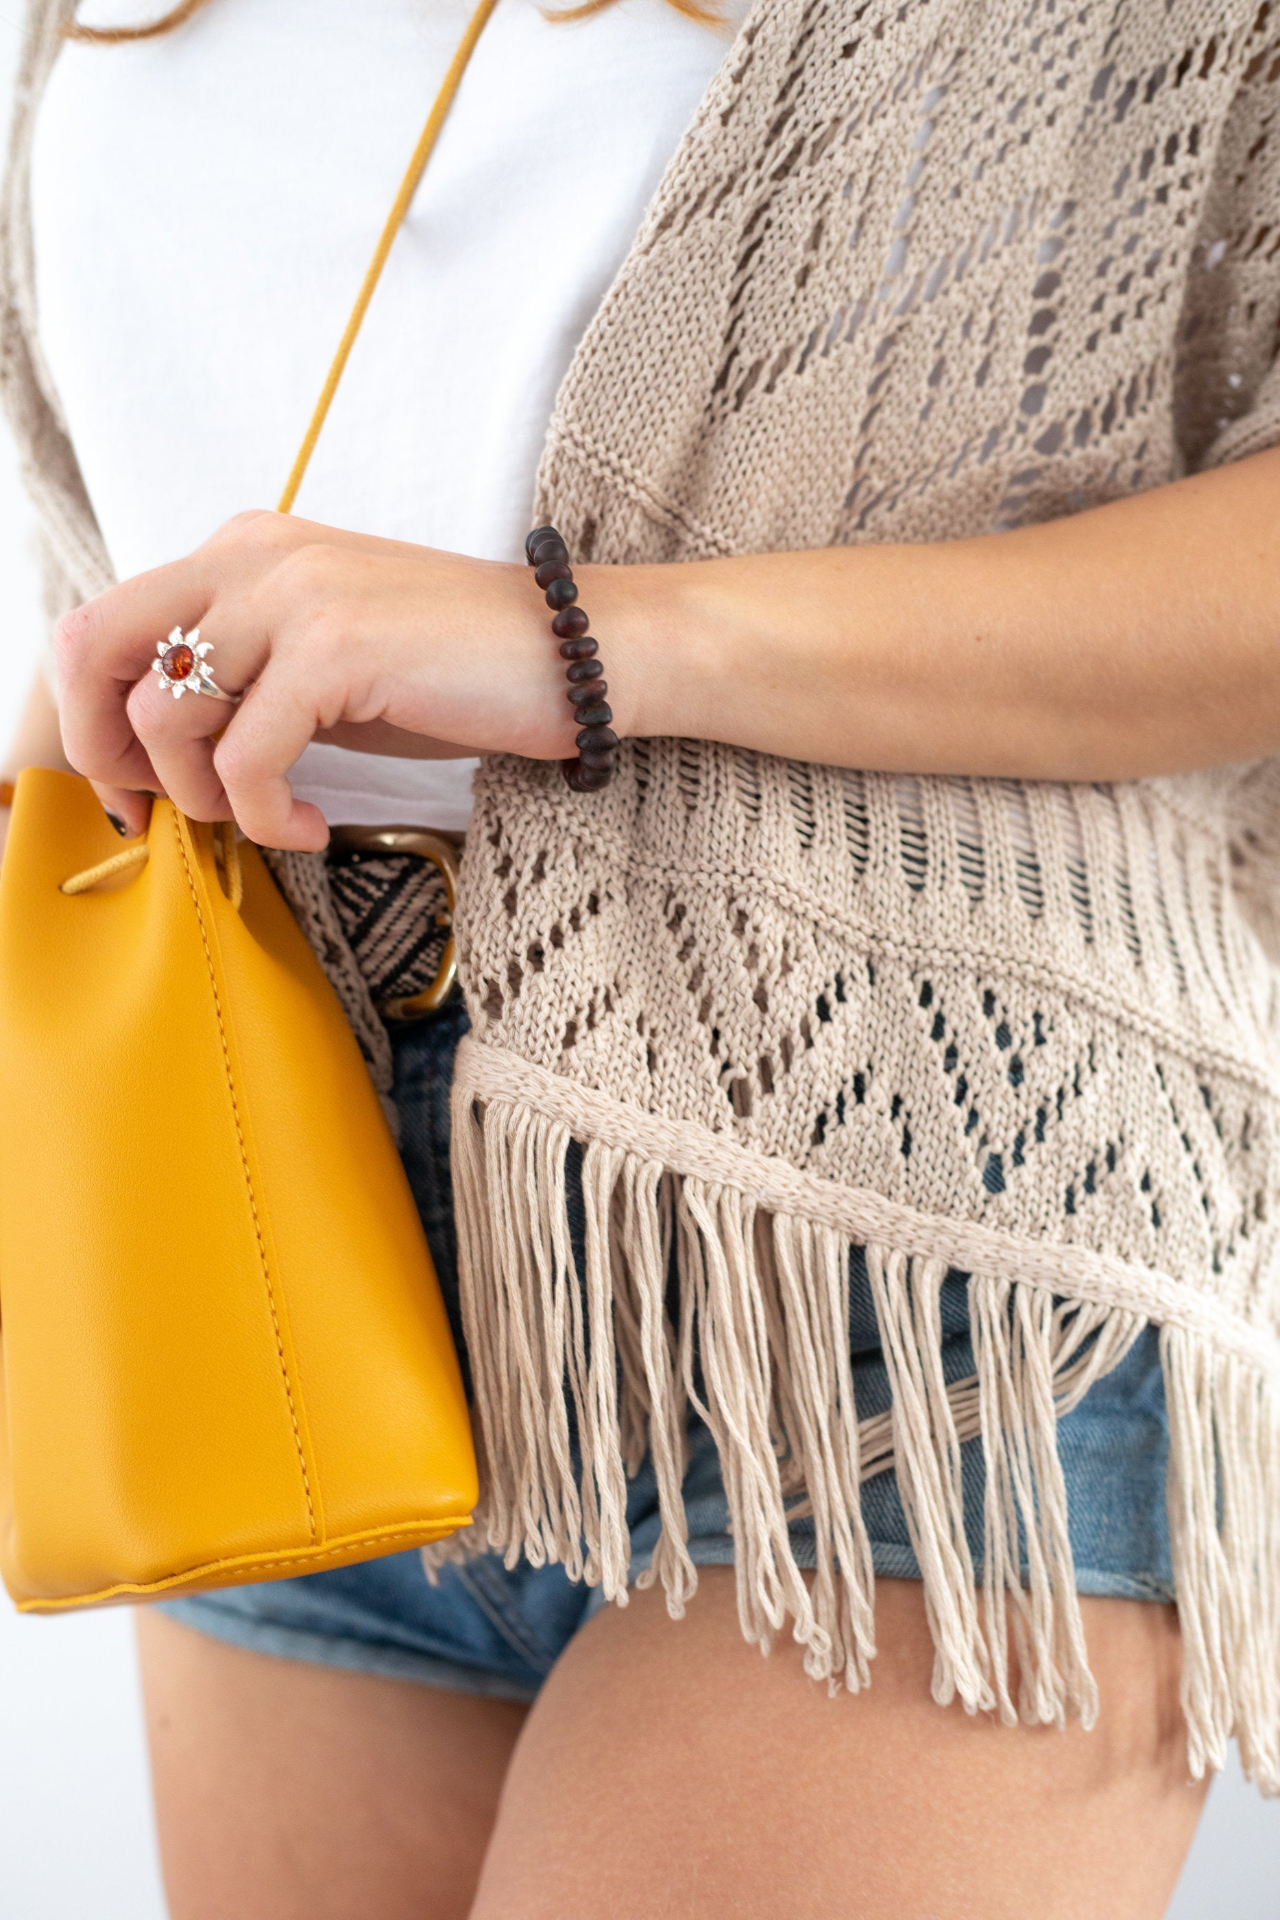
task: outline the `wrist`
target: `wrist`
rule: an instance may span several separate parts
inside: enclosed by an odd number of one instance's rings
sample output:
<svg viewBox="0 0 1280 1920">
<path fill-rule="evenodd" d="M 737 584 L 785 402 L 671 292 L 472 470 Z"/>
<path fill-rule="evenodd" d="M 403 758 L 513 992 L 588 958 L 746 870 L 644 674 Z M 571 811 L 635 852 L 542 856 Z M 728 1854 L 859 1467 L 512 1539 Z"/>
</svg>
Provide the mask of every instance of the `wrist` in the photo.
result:
<svg viewBox="0 0 1280 1920">
<path fill-rule="evenodd" d="M 608 663 L 609 701 L 614 711 L 614 727 L 621 738 L 655 736 L 714 737 L 712 692 L 718 682 L 723 689 L 723 621 L 717 618 L 715 596 L 706 577 L 716 563 L 647 564 L 574 568 L 583 603 L 591 612 L 592 630 Z"/>
</svg>

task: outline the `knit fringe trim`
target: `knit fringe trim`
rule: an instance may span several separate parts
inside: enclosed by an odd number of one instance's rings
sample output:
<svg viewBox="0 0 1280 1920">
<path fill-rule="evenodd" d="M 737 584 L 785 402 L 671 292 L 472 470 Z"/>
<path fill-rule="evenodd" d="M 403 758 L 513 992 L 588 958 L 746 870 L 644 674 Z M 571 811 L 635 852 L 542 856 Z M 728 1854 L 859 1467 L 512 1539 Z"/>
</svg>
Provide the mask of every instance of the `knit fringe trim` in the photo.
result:
<svg viewBox="0 0 1280 1920">
<path fill-rule="evenodd" d="M 735 1548 L 737 1597 L 744 1636 L 764 1649 L 789 1630 L 812 1678 L 855 1691 L 867 1685 L 875 1649 L 873 1569 L 858 1485 L 892 1464 L 919 1566 L 935 1649 L 933 1698 L 1030 1724 L 1094 1723 L 1098 1710 L 1075 1584 L 1056 1424 L 1131 1349 L 1151 1315 L 1110 1302 L 1068 1299 L 1048 1283 L 972 1273 L 969 1294 L 976 1373 L 960 1382 L 944 1379 L 940 1296 L 949 1261 L 870 1242 L 864 1252 L 892 1389 L 892 1413 L 859 1421 L 848 1346 L 851 1236 L 826 1222 L 761 1208 L 744 1188 L 670 1167 L 642 1151 L 591 1138 L 582 1149 L 586 1271 L 578 1280 L 566 1203 L 571 1129 L 562 1118 L 493 1097 L 482 1102 L 460 1073 L 453 1098 L 453 1178 L 483 1494 L 474 1526 L 426 1552 L 427 1567 L 486 1549 L 559 1565 L 624 1606 L 628 1591 L 627 1478 L 651 1455 L 662 1531 L 638 1586 L 662 1585 L 671 1617 L 680 1619 L 697 1586 L 682 1498 L 688 1412 L 704 1420 L 718 1447 Z M 1280 1794 L 1280 1397 L 1274 1376 L 1180 1325 L 1161 1332 L 1169 1414 L 1171 1543 L 1184 1647 L 1183 1693 L 1192 1773 L 1223 1766 L 1234 1733 L 1246 1771 L 1267 1792 Z M 986 1478 L 980 1575 L 964 1529 L 961 1444 L 982 1439 Z M 814 1566 L 801 1569 L 787 1522 L 803 1515 L 812 1521 Z"/>
</svg>

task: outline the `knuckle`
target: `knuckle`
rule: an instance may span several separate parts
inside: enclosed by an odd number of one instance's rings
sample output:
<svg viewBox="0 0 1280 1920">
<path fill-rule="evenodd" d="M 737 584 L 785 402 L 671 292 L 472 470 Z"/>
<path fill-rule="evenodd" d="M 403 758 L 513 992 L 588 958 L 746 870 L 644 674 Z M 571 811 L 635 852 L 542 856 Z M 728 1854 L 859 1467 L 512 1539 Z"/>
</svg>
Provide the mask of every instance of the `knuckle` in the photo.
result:
<svg viewBox="0 0 1280 1920">
<path fill-rule="evenodd" d="M 306 599 L 328 599 L 334 591 L 339 572 L 341 557 L 335 549 L 323 542 L 309 541 L 293 550 L 281 565 L 282 583 Z"/>
<path fill-rule="evenodd" d="M 279 586 L 282 600 L 276 630 L 284 647 L 302 646 L 310 657 L 325 656 L 343 644 L 350 629 L 350 617 L 342 587 L 340 556 L 320 544 L 298 550 L 281 568 Z"/>
<path fill-rule="evenodd" d="M 139 682 L 130 693 L 126 702 L 126 714 L 133 732 L 144 745 L 164 736 L 163 712 L 151 694 L 151 689 L 145 680 Z"/>
<path fill-rule="evenodd" d="M 242 787 L 251 779 L 255 770 L 255 756 L 243 741 L 236 739 L 233 733 L 228 733 L 214 746 L 213 765 L 219 779 L 228 792 Z"/>
<path fill-rule="evenodd" d="M 344 649 L 347 626 L 340 609 L 326 604 L 299 624 L 298 642 L 305 651 L 312 674 L 326 671 L 329 665 Z"/>
<path fill-rule="evenodd" d="M 89 602 L 70 611 L 57 621 L 53 634 L 54 651 L 60 672 L 74 672 L 92 652 L 99 626 L 95 603 Z"/>
<path fill-rule="evenodd" d="M 212 535 L 209 545 L 213 547 L 235 546 L 248 548 L 257 552 L 278 551 L 290 545 L 290 518 L 267 509 L 253 508 L 236 513 Z"/>
</svg>

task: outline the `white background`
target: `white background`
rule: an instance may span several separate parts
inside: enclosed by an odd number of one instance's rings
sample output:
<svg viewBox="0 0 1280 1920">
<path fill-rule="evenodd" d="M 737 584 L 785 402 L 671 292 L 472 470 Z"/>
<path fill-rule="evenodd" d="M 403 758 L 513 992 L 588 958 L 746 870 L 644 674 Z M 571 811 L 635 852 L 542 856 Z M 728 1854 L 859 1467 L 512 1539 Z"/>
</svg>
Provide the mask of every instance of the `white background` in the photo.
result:
<svg viewBox="0 0 1280 1920">
<path fill-rule="evenodd" d="M 56 1620 L 20 1619 L 0 1597 L 0 1920 L 164 1920 L 149 1805 L 129 1613 L 116 1610 Z M 1232 1770 L 1215 1787 L 1168 1920 L 1280 1920 L 1280 1803 L 1266 1804 Z M 19 487 L 11 443 L 0 428 L 0 737 L 7 738 L 40 641 L 39 594 L 29 550 L 30 520 Z M 5 118 L 20 16 L 17 0 L 0 0 L 0 126 Z"/>
</svg>

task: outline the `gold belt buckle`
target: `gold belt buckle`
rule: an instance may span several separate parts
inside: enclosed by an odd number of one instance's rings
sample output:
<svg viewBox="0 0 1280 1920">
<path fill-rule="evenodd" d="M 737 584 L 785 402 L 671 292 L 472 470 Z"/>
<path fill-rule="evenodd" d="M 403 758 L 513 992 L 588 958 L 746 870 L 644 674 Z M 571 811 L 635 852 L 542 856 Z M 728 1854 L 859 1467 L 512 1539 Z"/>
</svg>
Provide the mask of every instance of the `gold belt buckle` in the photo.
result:
<svg viewBox="0 0 1280 1920">
<path fill-rule="evenodd" d="M 451 923 L 456 905 L 459 872 L 457 847 L 441 835 L 430 831 L 404 826 L 381 827 L 341 826 L 331 828 L 330 841 L 337 849 L 373 853 L 408 853 L 424 858 L 437 867 L 445 886 Z M 437 974 L 428 986 L 414 995 L 390 998 L 377 1003 L 377 1011 L 385 1020 L 406 1021 L 417 1019 L 440 1008 L 456 981 L 457 963 L 455 943 L 451 927 Z"/>
</svg>

